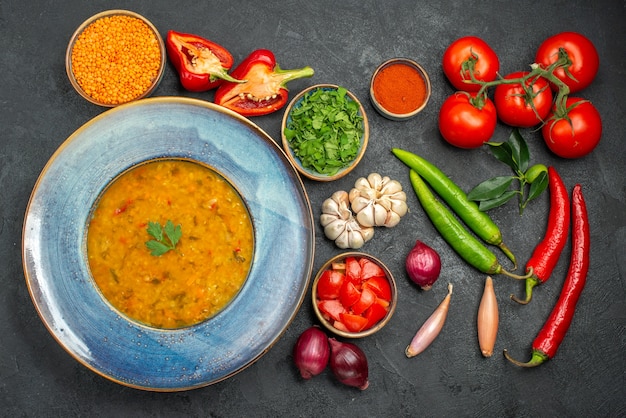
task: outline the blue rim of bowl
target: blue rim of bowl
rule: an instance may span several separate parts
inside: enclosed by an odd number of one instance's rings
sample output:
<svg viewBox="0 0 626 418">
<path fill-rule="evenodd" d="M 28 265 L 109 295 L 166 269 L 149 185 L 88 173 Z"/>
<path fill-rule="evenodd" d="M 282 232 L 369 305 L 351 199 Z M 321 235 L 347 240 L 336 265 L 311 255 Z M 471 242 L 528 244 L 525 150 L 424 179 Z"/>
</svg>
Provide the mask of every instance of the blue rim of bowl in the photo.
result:
<svg viewBox="0 0 626 418">
<path fill-rule="evenodd" d="M 106 111 L 83 125 L 60 146 L 44 167 L 33 189 L 23 224 L 22 257 L 27 287 L 40 318 L 55 340 L 76 360 L 97 374 L 122 385 L 150 391 L 169 392 L 193 389 L 219 382 L 247 368 L 269 350 L 281 337 L 298 312 L 308 290 L 314 257 L 315 229 L 309 198 L 298 174 L 275 141 L 249 120 L 227 109 L 202 100 L 177 97 L 158 97 L 132 102 Z M 249 209 L 255 232 L 255 252 L 248 278 L 232 302 L 215 316 L 195 326 L 172 330 L 155 329 L 127 319 L 103 299 L 89 272 L 85 243 L 88 218 L 102 190 L 122 172 L 140 163 L 157 158 L 182 158 L 208 165 L 221 173 L 239 190 Z M 276 251 L 287 246 L 291 251 Z"/>
<path fill-rule="evenodd" d="M 331 176 L 319 173 L 316 171 L 303 167 L 301 162 L 292 149 L 287 139 L 284 134 L 284 130 L 291 120 L 290 115 L 292 109 L 298 106 L 305 95 L 311 94 L 314 90 L 321 89 L 333 90 L 341 87 L 334 84 L 318 84 L 306 88 L 293 98 L 284 113 L 281 128 L 281 135 L 283 147 L 285 152 L 294 166 L 301 174 L 310 179 L 320 181 L 333 181 L 345 176 L 357 166 L 363 157 L 367 148 L 369 137 L 369 121 L 363 105 L 353 93 L 347 90 L 347 95 L 359 105 L 360 113 L 363 119 L 363 134 L 361 138 L 361 146 L 359 152 L 354 160 L 348 166 L 341 169 L 335 174 Z"/>
</svg>

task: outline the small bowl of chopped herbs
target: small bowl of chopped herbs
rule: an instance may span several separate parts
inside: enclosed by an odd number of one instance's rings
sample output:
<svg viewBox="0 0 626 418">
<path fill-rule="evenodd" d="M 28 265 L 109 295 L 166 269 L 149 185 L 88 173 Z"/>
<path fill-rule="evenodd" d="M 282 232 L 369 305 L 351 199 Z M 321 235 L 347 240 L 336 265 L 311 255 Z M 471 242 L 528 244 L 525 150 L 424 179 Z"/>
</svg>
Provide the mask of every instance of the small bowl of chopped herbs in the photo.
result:
<svg viewBox="0 0 626 418">
<path fill-rule="evenodd" d="M 362 105 L 355 95 L 343 87 L 331 84 L 318 84 L 305 89 L 292 100 L 286 109 L 282 121 L 281 134 L 283 147 L 288 157 L 297 170 L 307 178 L 319 181 L 332 181 L 347 175 L 361 160 L 368 144 L 369 132 L 368 120 Z"/>
</svg>

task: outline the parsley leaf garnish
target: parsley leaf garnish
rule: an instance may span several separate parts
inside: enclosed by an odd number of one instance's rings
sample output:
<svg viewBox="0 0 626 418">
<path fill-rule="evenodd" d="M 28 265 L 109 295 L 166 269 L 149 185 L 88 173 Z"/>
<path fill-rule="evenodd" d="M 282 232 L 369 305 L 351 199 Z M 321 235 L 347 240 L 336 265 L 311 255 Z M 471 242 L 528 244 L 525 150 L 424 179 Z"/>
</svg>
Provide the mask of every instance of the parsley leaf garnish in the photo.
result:
<svg viewBox="0 0 626 418">
<path fill-rule="evenodd" d="M 182 235 L 182 230 L 181 225 L 175 226 L 171 220 L 168 220 L 163 228 L 159 222 L 148 222 L 147 233 L 155 239 L 145 242 L 147 248 L 151 251 L 151 255 L 156 256 L 160 256 L 171 250 L 175 250 L 175 248 Z"/>
</svg>

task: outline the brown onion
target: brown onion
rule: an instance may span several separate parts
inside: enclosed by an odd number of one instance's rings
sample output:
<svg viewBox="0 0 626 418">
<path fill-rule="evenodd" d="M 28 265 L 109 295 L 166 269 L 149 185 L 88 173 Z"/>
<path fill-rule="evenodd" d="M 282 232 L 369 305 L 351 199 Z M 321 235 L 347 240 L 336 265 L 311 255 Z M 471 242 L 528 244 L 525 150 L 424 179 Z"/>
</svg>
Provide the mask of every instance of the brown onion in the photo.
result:
<svg viewBox="0 0 626 418">
<path fill-rule="evenodd" d="M 364 391 L 369 385 L 368 376 L 368 364 L 367 359 L 363 351 L 357 345 L 350 343 L 337 341 L 335 338 L 330 338 L 329 341 L 331 350 L 330 361 L 330 367 L 337 379 L 342 383 L 346 385 L 356 387 Z"/>
<path fill-rule="evenodd" d="M 491 277 L 487 276 L 483 294 L 479 307 L 477 319 L 478 340 L 481 352 L 484 357 L 489 357 L 492 355 L 497 336 L 499 319 L 499 315 L 497 301 Z"/>
<path fill-rule="evenodd" d="M 321 373 L 326 367 L 328 363 L 330 355 L 330 348 L 328 342 L 328 338 L 324 332 L 317 326 L 312 326 L 303 332 L 299 337 L 294 347 L 293 355 L 296 366 L 299 370 L 301 375 L 304 379 L 308 379 Z"/>
<path fill-rule="evenodd" d="M 440 258 L 437 252 L 419 240 L 417 240 L 415 245 L 406 257 L 406 270 L 411 280 L 419 286 L 425 291 L 429 290 L 439 277 L 441 266 Z"/>
</svg>

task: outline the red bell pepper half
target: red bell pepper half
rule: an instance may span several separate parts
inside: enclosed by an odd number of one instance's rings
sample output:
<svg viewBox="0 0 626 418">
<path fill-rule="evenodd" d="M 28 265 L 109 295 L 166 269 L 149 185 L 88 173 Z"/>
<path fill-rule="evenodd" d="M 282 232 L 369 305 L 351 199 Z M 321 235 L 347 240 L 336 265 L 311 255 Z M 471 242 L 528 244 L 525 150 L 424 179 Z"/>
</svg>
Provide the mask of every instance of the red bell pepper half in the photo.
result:
<svg viewBox="0 0 626 418">
<path fill-rule="evenodd" d="M 217 44 L 196 35 L 181 33 L 170 30 L 167 35 L 166 46 L 169 58 L 178 72 L 182 86 L 187 90 L 197 92 L 207 91 L 216 87 L 224 80 L 234 83 L 240 83 L 245 81 L 231 77 L 228 73 L 234 63 L 234 59 L 228 50 Z"/>
<path fill-rule="evenodd" d="M 244 116 L 260 116 L 277 111 L 287 103 L 288 97 L 288 90 L 285 83 L 295 79 L 313 76 L 314 70 L 308 66 L 300 69 L 290 70 L 284 70 L 279 67 L 272 52 L 265 49 L 259 49 L 254 51 L 240 64 L 231 72 L 231 76 L 237 79 L 248 81 L 240 84 L 229 82 L 222 83 L 216 91 L 214 99 L 215 103 L 234 111 Z"/>
</svg>

